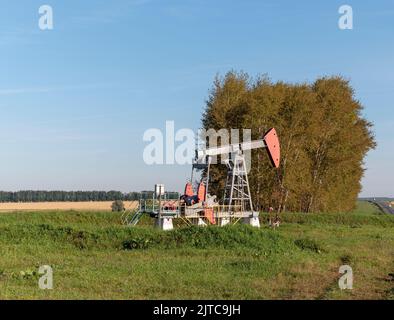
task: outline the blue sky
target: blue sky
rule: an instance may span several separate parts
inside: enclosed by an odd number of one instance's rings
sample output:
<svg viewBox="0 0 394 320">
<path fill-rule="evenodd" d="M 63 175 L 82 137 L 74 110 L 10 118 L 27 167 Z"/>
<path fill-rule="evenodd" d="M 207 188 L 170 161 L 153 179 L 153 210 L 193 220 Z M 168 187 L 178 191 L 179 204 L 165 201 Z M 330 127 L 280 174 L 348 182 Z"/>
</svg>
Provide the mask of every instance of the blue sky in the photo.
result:
<svg viewBox="0 0 394 320">
<path fill-rule="evenodd" d="M 165 183 L 168 189 L 180 190 L 190 173 L 190 166 L 149 166 L 144 164 L 142 155 L 145 144 L 142 140 L 143 132 L 150 128 L 164 128 L 166 120 L 174 120 L 176 128 L 199 129 L 202 110 L 214 77 L 232 69 L 245 71 L 252 75 L 266 73 L 273 79 L 293 82 L 312 81 L 320 76 L 340 74 L 350 79 L 358 98 L 365 107 L 364 115 L 374 123 L 378 148 L 367 156 L 362 196 L 394 196 L 394 138 L 394 4 L 391 0 L 365 1 L 347 1 L 177 0 L 83 0 L 0 0 L 0 129 L 2 149 L 0 160 L 0 190 L 36 189 L 60 189 L 71 190 L 112 189 L 126 191 L 149 189 L 157 182 Z M 54 31 L 41 31 L 38 27 L 38 8 L 44 4 L 52 5 L 54 12 Z M 338 8 L 345 3 L 353 6 L 354 30 L 338 29 Z"/>
</svg>

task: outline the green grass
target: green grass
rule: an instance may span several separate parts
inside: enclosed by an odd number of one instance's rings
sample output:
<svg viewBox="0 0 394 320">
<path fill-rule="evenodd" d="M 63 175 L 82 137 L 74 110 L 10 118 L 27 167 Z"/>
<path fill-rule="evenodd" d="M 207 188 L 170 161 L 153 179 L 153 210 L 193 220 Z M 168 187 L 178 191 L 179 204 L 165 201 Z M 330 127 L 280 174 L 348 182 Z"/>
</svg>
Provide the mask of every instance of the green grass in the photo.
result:
<svg viewBox="0 0 394 320">
<path fill-rule="evenodd" d="M 358 201 L 357 206 L 357 214 L 364 215 L 378 214 L 382 214 L 381 210 L 375 205 L 370 203 L 371 202 L 363 201 Z"/>
<path fill-rule="evenodd" d="M 272 230 L 265 226 L 260 229 L 242 225 L 200 228 L 179 228 L 168 233 L 152 228 L 152 222 L 147 216 L 137 228 L 130 228 L 120 225 L 120 215 L 108 212 L 66 212 L 0 213 L 0 298 L 7 299 L 215 299 L 394 299 L 394 216 L 382 215 L 372 204 L 360 202 L 356 211 L 352 213 L 314 214 L 300 214 L 290 213 L 282 215 L 283 223 L 279 229 Z M 54 271 L 54 290 L 40 290 L 38 286 L 38 267 L 43 264 L 52 266 Z M 338 287 L 338 268 L 347 263 L 354 269 L 354 289 L 341 291 Z M 266 219 L 267 215 L 262 215 L 262 222 Z"/>
</svg>

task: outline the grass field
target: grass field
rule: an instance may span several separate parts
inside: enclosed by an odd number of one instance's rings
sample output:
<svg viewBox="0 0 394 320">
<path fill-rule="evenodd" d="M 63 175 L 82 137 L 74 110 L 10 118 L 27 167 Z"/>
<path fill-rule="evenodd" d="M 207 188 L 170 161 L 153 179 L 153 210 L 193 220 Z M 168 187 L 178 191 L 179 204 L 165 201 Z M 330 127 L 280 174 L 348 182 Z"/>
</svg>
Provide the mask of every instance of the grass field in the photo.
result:
<svg viewBox="0 0 394 320">
<path fill-rule="evenodd" d="M 34 211 L 57 210 L 62 211 L 66 210 L 89 211 L 110 211 L 113 201 L 92 201 L 70 202 L 65 201 L 63 202 L 12 202 L 0 203 L 0 212 L 15 211 Z M 138 205 L 138 201 L 123 201 L 125 208 L 130 209 L 135 209 Z"/>
<path fill-rule="evenodd" d="M 357 211 L 347 214 L 284 214 L 282 226 L 275 231 L 265 227 L 256 229 L 243 225 L 225 227 L 189 228 L 179 228 L 170 232 L 163 232 L 152 228 L 151 222 L 147 217 L 138 228 L 128 228 L 120 225 L 120 215 L 109 212 L 46 211 L 42 212 L 17 212 L 0 214 L 0 299 L 227 299 L 394 299 L 394 216 L 381 215 L 375 206 L 365 202 L 360 202 Z M 42 290 L 38 288 L 38 265 L 52 265 L 54 272 L 54 290 Z M 344 264 L 352 266 L 354 277 L 353 290 L 338 290 L 339 267 Z"/>
</svg>

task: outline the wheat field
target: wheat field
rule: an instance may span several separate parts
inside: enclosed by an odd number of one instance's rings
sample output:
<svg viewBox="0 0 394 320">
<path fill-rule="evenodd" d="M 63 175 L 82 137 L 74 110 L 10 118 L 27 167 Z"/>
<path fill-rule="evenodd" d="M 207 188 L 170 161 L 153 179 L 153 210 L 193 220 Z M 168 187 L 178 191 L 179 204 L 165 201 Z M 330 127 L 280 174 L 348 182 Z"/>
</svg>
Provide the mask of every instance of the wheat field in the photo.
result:
<svg viewBox="0 0 394 320">
<path fill-rule="evenodd" d="M 66 210 L 95 211 L 104 211 L 111 210 L 112 201 L 86 201 L 84 202 L 37 202 L 15 203 L 0 203 L 0 212 L 19 211 L 31 211 L 54 210 L 61 210 L 68 211 Z M 124 201 L 124 205 L 127 210 L 136 209 L 138 205 L 138 201 Z"/>
</svg>

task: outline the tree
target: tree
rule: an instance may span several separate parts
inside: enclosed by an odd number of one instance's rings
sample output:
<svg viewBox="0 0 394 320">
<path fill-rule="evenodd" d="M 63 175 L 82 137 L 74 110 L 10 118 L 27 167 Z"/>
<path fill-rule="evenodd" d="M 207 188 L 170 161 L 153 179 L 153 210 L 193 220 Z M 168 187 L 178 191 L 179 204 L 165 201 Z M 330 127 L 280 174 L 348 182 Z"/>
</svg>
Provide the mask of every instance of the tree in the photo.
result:
<svg viewBox="0 0 394 320">
<path fill-rule="evenodd" d="M 249 176 L 252 194 L 258 209 L 266 209 L 272 205 L 280 211 L 349 211 L 354 207 L 357 196 L 361 189 L 360 181 L 364 173 L 363 160 L 367 152 L 376 146 L 372 132 L 372 124 L 361 116 L 362 106 L 354 97 L 354 91 L 347 80 L 340 77 L 326 77 L 318 79 L 313 83 L 290 84 L 282 82 L 273 83 L 268 77 L 262 76 L 253 79 L 244 73 L 229 72 L 224 78 L 216 78 L 208 99 L 202 121 L 204 129 L 245 128 L 252 129 L 252 139 L 259 139 L 271 126 L 277 129 L 281 143 L 281 167 L 276 170 L 272 169 L 261 150 L 252 151 L 252 166 Z M 212 166 L 210 191 L 222 198 L 226 173 L 225 166 Z"/>
<path fill-rule="evenodd" d="M 43 202 L 47 201 L 51 202 L 60 201 L 70 201 L 74 202 L 83 201 L 107 201 L 124 200 L 122 201 L 131 200 L 136 200 L 140 199 L 142 193 L 138 192 L 123 193 L 118 191 L 48 191 L 41 190 L 37 191 L 30 190 L 22 191 L 10 192 L 0 191 L 0 202 Z M 150 198 L 152 198 L 152 190 L 149 193 Z"/>
</svg>

